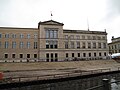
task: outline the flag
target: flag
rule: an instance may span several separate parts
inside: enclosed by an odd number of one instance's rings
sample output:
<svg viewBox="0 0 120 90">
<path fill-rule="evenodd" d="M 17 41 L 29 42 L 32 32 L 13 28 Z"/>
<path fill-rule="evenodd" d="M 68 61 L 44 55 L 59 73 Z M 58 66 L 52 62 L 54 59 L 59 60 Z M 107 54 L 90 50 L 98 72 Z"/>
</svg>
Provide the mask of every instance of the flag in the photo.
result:
<svg viewBox="0 0 120 90">
<path fill-rule="evenodd" d="M 51 16 L 54 16 L 52 14 L 51 12 Z"/>
</svg>

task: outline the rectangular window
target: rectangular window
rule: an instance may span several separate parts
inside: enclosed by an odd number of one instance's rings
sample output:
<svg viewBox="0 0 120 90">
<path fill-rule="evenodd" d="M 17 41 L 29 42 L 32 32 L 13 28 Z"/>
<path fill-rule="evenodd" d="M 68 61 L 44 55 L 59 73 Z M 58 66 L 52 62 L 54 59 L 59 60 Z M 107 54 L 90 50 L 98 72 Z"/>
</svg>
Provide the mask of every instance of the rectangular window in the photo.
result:
<svg viewBox="0 0 120 90">
<path fill-rule="evenodd" d="M 82 39 L 85 39 L 85 37 L 86 36 L 82 35 Z"/>
<path fill-rule="evenodd" d="M 74 53 L 72 53 L 72 57 L 74 57 Z"/>
<path fill-rule="evenodd" d="M 50 31 L 48 30 L 46 30 L 46 38 L 50 38 Z"/>
<path fill-rule="evenodd" d="M 21 57 L 19 58 L 23 58 L 23 54 L 18 55 Z"/>
<path fill-rule="evenodd" d="M 30 58 L 30 54 L 27 54 L 27 58 Z"/>
<path fill-rule="evenodd" d="M 72 40 L 71 44 L 71 48 L 74 48 L 74 42 Z"/>
<path fill-rule="evenodd" d="M 98 48 L 101 48 L 101 43 L 98 43 Z"/>
<path fill-rule="evenodd" d="M 5 58 L 8 58 L 8 54 L 5 54 Z"/>
<path fill-rule="evenodd" d="M 52 30 L 50 30 L 50 38 L 53 38 L 54 36 L 54 31 Z"/>
<path fill-rule="evenodd" d="M 23 38 L 25 36 L 22 34 L 20 34 L 20 38 Z"/>
<path fill-rule="evenodd" d="M 97 43 L 93 42 L 93 48 L 96 48 L 96 44 Z"/>
<path fill-rule="evenodd" d="M 46 61 L 49 62 L 49 53 L 46 53 Z"/>
<path fill-rule="evenodd" d="M 95 58 L 96 57 L 96 53 L 94 53 Z"/>
<path fill-rule="evenodd" d="M 54 38 L 58 38 L 58 31 L 56 30 L 54 30 Z"/>
<path fill-rule="evenodd" d="M 36 39 L 37 38 L 37 34 L 34 34 L 34 38 Z"/>
<path fill-rule="evenodd" d="M 37 58 L 37 54 L 34 54 L 34 58 Z"/>
<path fill-rule="evenodd" d="M 91 48 L 91 44 L 92 43 L 88 42 L 88 48 Z"/>
<path fill-rule="evenodd" d="M 71 34 L 70 39 L 72 39 L 73 41 L 74 37 L 73 34 L 72 36 Z"/>
<path fill-rule="evenodd" d="M 80 53 L 78 53 L 78 57 L 80 57 Z"/>
<path fill-rule="evenodd" d="M 54 41 L 54 48 L 58 48 L 58 41 Z"/>
<path fill-rule="evenodd" d="M 82 42 L 82 48 L 86 48 L 85 42 Z"/>
<path fill-rule="evenodd" d="M 53 62 L 53 53 L 51 53 L 51 62 Z"/>
<path fill-rule="evenodd" d="M 68 57 L 68 53 L 66 53 L 66 57 Z"/>
<path fill-rule="evenodd" d="M 102 56 L 100 52 L 99 55 L 100 56 Z"/>
<path fill-rule="evenodd" d="M 5 34 L 5 38 L 9 38 L 9 34 Z"/>
<path fill-rule="evenodd" d="M 46 41 L 46 48 L 49 48 L 49 41 Z"/>
<path fill-rule="evenodd" d="M 53 47 L 54 42 L 52 41 L 50 41 L 50 48 L 54 48 Z"/>
<path fill-rule="evenodd" d="M 89 53 L 89 57 L 91 57 L 91 53 Z"/>
<path fill-rule="evenodd" d="M 24 43 L 22 42 L 20 42 L 20 48 L 22 49 L 24 47 Z"/>
<path fill-rule="evenodd" d="M 96 40 L 96 38 L 97 37 L 93 36 L 93 40 Z"/>
<path fill-rule="evenodd" d="M 16 38 L 16 34 L 12 34 L 12 38 Z"/>
<path fill-rule="evenodd" d="M 5 49 L 7 49 L 9 45 L 9 42 L 7 40 L 5 43 Z"/>
<path fill-rule="evenodd" d="M 68 35 L 65 35 L 64 38 L 67 39 L 68 39 Z"/>
<path fill-rule="evenodd" d="M 27 34 L 27 38 L 29 39 L 30 38 L 30 34 Z"/>
<path fill-rule="evenodd" d="M 55 61 L 58 61 L 58 55 L 59 54 L 55 53 Z"/>
<path fill-rule="evenodd" d="M 104 52 L 104 56 L 106 56 L 106 52 Z"/>
<path fill-rule="evenodd" d="M 15 54 L 12 54 L 12 58 L 15 58 Z"/>
<path fill-rule="evenodd" d="M 80 48 L 80 42 L 76 42 L 77 44 L 77 48 Z"/>
<path fill-rule="evenodd" d="M 68 47 L 68 42 L 65 42 L 65 49 L 68 49 L 69 45 Z"/>
<path fill-rule="evenodd" d="M 37 42 L 34 42 L 34 49 L 37 49 Z"/>
<path fill-rule="evenodd" d="M 106 43 L 103 43 L 103 48 L 106 48 Z"/>
<path fill-rule="evenodd" d="M 27 42 L 27 47 L 29 50 L 30 46 L 30 42 Z"/>
<path fill-rule="evenodd" d="M 48 29 L 44 32 L 46 33 L 46 38 L 58 38 L 58 30 L 52 29 Z"/>
<path fill-rule="evenodd" d="M 86 53 L 83 53 L 83 57 L 86 57 Z"/>
<path fill-rule="evenodd" d="M 79 40 L 80 38 L 79 34 L 78 36 L 77 34 L 76 39 Z"/>
<path fill-rule="evenodd" d="M 12 43 L 12 48 L 16 48 L 16 42 L 14 40 Z"/>
<path fill-rule="evenodd" d="M 0 32 L 0 38 L 2 38 L 2 34 Z"/>
</svg>

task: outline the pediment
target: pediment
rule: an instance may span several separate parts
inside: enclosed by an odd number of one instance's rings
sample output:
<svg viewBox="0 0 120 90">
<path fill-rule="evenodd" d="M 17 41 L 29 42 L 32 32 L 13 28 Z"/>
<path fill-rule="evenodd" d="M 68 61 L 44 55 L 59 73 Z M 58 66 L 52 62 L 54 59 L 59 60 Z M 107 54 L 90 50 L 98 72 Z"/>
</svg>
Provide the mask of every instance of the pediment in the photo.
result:
<svg viewBox="0 0 120 90">
<path fill-rule="evenodd" d="M 52 20 L 48 20 L 50 21 L 39 22 L 39 25 L 54 25 L 63 26 L 65 24 Z"/>
</svg>

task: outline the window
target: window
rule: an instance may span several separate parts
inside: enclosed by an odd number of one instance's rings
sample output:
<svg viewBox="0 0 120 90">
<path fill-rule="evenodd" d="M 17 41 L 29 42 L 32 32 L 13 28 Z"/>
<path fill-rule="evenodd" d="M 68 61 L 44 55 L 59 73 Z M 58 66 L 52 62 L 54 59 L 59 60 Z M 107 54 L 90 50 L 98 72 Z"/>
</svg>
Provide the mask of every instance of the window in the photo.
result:
<svg viewBox="0 0 120 90">
<path fill-rule="evenodd" d="M 94 56 L 96 56 L 96 53 L 94 53 Z"/>
<path fill-rule="evenodd" d="M 22 42 L 20 42 L 20 48 L 23 48 L 24 47 L 24 43 Z"/>
<path fill-rule="evenodd" d="M 46 33 L 46 38 L 58 38 L 58 30 L 51 29 L 47 29 L 45 33 Z"/>
<path fill-rule="evenodd" d="M 51 53 L 51 62 L 53 62 L 53 53 Z"/>
<path fill-rule="evenodd" d="M 23 54 L 18 55 L 21 57 L 19 58 L 23 58 Z"/>
<path fill-rule="evenodd" d="M 37 49 L 37 42 L 34 42 L 34 49 Z"/>
<path fill-rule="evenodd" d="M 8 54 L 5 54 L 5 58 L 8 58 Z"/>
<path fill-rule="evenodd" d="M 54 48 L 58 48 L 58 47 L 57 44 L 58 46 L 58 41 L 54 41 Z"/>
<path fill-rule="evenodd" d="M 88 42 L 88 48 L 91 48 L 91 44 L 92 43 Z"/>
<path fill-rule="evenodd" d="M 80 48 L 80 42 L 76 42 L 77 44 L 77 48 Z"/>
<path fill-rule="evenodd" d="M 27 54 L 27 58 L 30 58 L 30 54 Z"/>
<path fill-rule="evenodd" d="M 79 34 L 78 36 L 77 34 L 76 39 L 79 40 L 80 38 Z"/>
<path fill-rule="evenodd" d="M 104 52 L 104 56 L 106 56 L 106 52 Z"/>
<path fill-rule="evenodd" d="M 72 35 L 71 34 L 70 39 L 74 39 L 74 36 Z"/>
<path fill-rule="evenodd" d="M 91 57 L 91 53 L 89 53 L 89 57 Z"/>
<path fill-rule="evenodd" d="M 68 49 L 69 48 L 68 43 L 69 42 L 65 42 L 65 49 Z"/>
<path fill-rule="evenodd" d="M 78 53 L 78 57 L 80 57 L 80 53 Z"/>
<path fill-rule="evenodd" d="M 12 34 L 12 38 L 16 38 L 16 34 Z"/>
<path fill-rule="evenodd" d="M 64 38 L 67 39 L 68 39 L 68 35 L 65 35 Z"/>
<path fill-rule="evenodd" d="M 25 36 L 22 34 L 20 34 L 20 38 L 23 38 Z"/>
<path fill-rule="evenodd" d="M 74 57 L 74 53 L 72 53 L 72 57 Z"/>
<path fill-rule="evenodd" d="M 49 48 L 49 41 L 46 41 L 46 48 Z"/>
<path fill-rule="evenodd" d="M 101 43 L 98 43 L 98 48 L 101 48 Z"/>
<path fill-rule="evenodd" d="M 74 48 L 74 42 L 72 40 L 71 44 L 71 48 Z"/>
<path fill-rule="evenodd" d="M 5 38 L 9 38 L 9 34 L 5 34 Z"/>
<path fill-rule="evenodd" d="M 106 48 L 106 43 L 103 43 L 103 48 Z"/>
<path fill-rule="evenodd" d="M 55 53 L 55 61 L 58 61 L 58 55 L 59 54 Z"/>
<path fill-rule="evenodd" d="M 34 54 L 34 58 L 37 58 L 37 54 Z"/>
<path fill-rule="evenodd" d="M 5 49 L 7 49 L 9 45 L 9 42 L 7 40 L 5 43 Z"/>
<path fill-rule="evenodd" d="M 86 36 L 82 35 L 82 39 L 85 39 L 85 37 Z"/>
<path fill-rule="evenodd" d="M 12 58 L 15 58 L 15 54 L 12 54 Z"/>
<path fill-rule="evenodd" d="M 86 57 L 86 53 L 83 53 L 83 57 Z"/>
<path fill-rule="evenodd" d="M 97 43 L 93 42 L 93 48 L 96 48 L 96 44 Z"/>
<path fill-rule="evenodd" d="M 30 34 L 27 34 L 27 38 L 29 39 L 30 38 Z"/>
<path fill-rule="evenodd" d="M 27 42 L 27 47 L 29 50 L 30 46 L 30 42 Z"/>
<path fill-rule="evenodd" d="M 102 56 L 100 52 L 99 55 L 100 56 Z"/>
<path fill-rule="evenodd" d="M 85 42 L 82 42 L 82 48 L 86 48 Z"/>
<path fill-rule="evenodd" d="M 101 37 L 100 36 L 96 37 L 99 39 L 97 40 L 101 40 Z"/>
<path fill-rule="evenodd" d="M 93 40 L 96 40 L 96 38 L 97 37 L 93 36 Z"/>
<path fill-rule="evenodd" d="M 46 61 L 49 62 L 49 53 L 46 53 Z"/>
<path fill-rule="evenodd" d="M 92 38 L 89 36 L 87 36 L 87 39 L 90 40 Z"/>
<path fill-rule="evenodd" d="M 36 39 L 37 38 L 37 34 L 34 34 L 34 38 Z"/>
<path fill-rule="evenodd" d="M 0 38 L 2 38 L 2 34 L 0 32 Z"/>
<path fill-rule="evenodd" d="M 54 42 L 52 41 L 50 41 L 50 48 L 53 48 L 54 44 L 53 46 Z"/>
<path fill-rule="evenodd" d="M 58 48 L 58 41 L 54 40 L 46 40 L 46 48 L 52 48 L 50 49 L 54 48 Z"/>
<path fill-rule="evenodd" d="M 14 40 L 12 43 L 12 48 L 16 48 L 16 42 Z"/>
<path fill-rule="evenodd" d="M 66 53 L 66 57 L 68 57 L 68 53 Z"/>
</svg>

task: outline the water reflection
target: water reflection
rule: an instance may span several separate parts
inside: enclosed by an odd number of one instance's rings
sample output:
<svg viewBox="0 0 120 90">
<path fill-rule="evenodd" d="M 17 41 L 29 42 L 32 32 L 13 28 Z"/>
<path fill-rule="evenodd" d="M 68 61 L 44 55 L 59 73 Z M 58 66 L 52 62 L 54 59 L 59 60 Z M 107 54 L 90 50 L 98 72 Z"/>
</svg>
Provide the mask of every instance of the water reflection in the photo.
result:
<svg viewBox="0 0 120 90">
<path fill-rule="evenodd" d="M 4 90 L 87 90 L 87 89 L 98 85 L 102 85 L 102 81 L 103 83 L 102 79 L 106 78 L 110 80 L 112 81 L 110 82 L 114 82 L 116 80 L 120 80 L 120 73 L 117 74 L 105 75 L 89 78 L 84 78 L 75 80 L 71 80 L 62 82 L 52 83 L 46 84 L 34 85 L 22 87 L 7 89 L 1 89 Z M 111 86 L 111 90 L 120 90 L 120 84 L 116 83 L 112 83 Z M 93 89 L 94 90 L 103 90 L 103 87 L 101 87 Z"/>
</svg>

